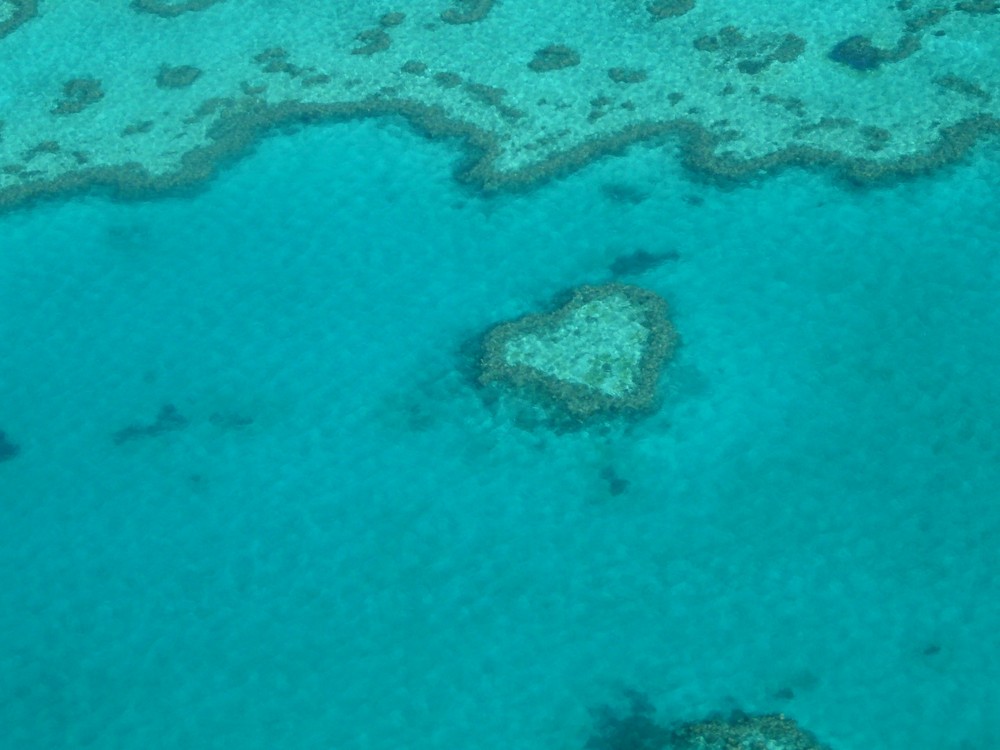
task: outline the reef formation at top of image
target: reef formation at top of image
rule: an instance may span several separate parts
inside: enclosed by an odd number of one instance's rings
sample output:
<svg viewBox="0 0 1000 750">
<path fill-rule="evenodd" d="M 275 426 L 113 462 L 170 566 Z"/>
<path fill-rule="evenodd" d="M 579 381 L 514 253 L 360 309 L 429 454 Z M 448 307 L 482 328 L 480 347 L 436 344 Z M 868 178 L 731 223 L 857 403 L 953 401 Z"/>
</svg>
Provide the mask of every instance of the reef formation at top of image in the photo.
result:
<svg viewBox="0 0 1000 750">
<path fill-rule="evenodd" d="M 796 19 L 780 4 L 742 4 L 711 0 L 663 2 L 569 0 L 555 4 L 518 0 L 398 0 L 374 13 L 366 4 L 276 3 L 261 0 L 136 0 L 130 3 L 53 4 L 38 15 L 31 0 L 0 1 L 0 207 L 95 185 L 109 186 L 121 195 L 142 196 L 203 180 L 226 158 L 241 152 L 270 127 L 296 122 L 401 114 L 429 137 L 464 137 L 468 150 L 457 177 L 484 192 L 531 186 L 640 141 L 680 145 L 684 164 L 699 175 L 726 181 L 748 179 L 785 165 L 829 167 L 857 184 L 891 181 L 960 160 L 983 135 L 1000 132 L 1000 13 L 996 2 L 962 2 L 940 6 L 924 0 L 901 0 L 852 17 L 839 3 L 816 8 Z M 166 85 L 163 70 L 192 73 Z"/>
</svg>

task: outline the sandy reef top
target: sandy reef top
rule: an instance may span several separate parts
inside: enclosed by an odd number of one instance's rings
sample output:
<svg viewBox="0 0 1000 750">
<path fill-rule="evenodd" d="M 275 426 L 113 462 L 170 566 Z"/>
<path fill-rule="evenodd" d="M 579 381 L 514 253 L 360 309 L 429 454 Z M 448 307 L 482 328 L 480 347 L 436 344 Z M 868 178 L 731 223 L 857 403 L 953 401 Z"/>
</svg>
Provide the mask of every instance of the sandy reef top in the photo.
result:
<svg viewBox="0 0 1000 750">
<path fill-rule="evenodd" d="M 644 346 L 650 334 L 643 321 L 644 314 L 624 294 L 613 294 L 586 301 L 569 311 L 558 325 L 548 330 L 530 330 L 507 340 L 504 347 L 504 359 L 511 366 L 531 367 L 545 375 L 592 388 L 608 397 L 621 398 L 635 388 Z"/>
<path fill-rule="evenodd" d="M 522 0 L 395 0 L 375 3 L 277 2 L 273 0 L 148 0 L 72 3 L 53 0 L 0 0 L 0 205 L 15 205 L 30 197 L 104 183 L 124 193 L 144 194 L 207 178 L 221 157 L 243 150 L 268 127 L 291 121 L 400 114 L 430 136 L 462 136 L 473 153 L 458 177 L 486 191 L 528 185 L 574 168 L 635 142 L 663 140 L 665 157 L 679 152 L 690 169 L 721 179 L 740 179 L 783 164 L 830 166 L 856 182 L 891 180 L 958 160 L 983 136 L 1000 131 L 1000 10 L 995 0 L 811 3 L 736 3 L 713 0 L 571 0 L 554 4 Z"/>
</svg>

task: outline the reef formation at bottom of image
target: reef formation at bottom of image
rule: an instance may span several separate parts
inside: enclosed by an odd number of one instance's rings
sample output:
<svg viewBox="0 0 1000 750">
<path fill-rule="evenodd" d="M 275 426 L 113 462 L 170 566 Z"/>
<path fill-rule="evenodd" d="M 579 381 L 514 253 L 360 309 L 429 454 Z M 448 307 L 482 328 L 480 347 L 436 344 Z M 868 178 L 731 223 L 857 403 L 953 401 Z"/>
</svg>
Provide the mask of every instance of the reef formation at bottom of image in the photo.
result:
<svg viewBox="0 0 1000 750">
<path fill-rule="evenodd" d="M 667 317 L 667 304 L 655 293 L 638 287 L 614 283 L 597 286 L 581 286 L 571 291 L 567 302 L 550 313 L 532 314 L 498 325 L 485 334 L 478 381 L 484 386 L 501 385 L 541 403 L 554 417 L 581 422 L 596 416 L 650 412 L 656 402 L 657 382 L 663 365 L 675 348 L 677 336 Z"/>
<path fill-rule="evenodd" d="M 630 709 L 623 714 L 605 706 L 595 710 L 596 728 L 584 747 L 588 750 L 831 750 L 827 746 L 785 714 L 749 714 L 735 710 L 727 716 L 714 716 L 701 720 L 666 726 L 655 721 L 655 708 L 645 695 L 637 691 L 625 690 Z"/>
<path fill-rule="evenodd" d="M 670 750 L 827 750 L 816 737 L 803 729 L 793 720 L 782 714 L 751 715 L 737 713 L 725 719 L 713 719 L 681 725 L 672 732 Z"/>
</svg>

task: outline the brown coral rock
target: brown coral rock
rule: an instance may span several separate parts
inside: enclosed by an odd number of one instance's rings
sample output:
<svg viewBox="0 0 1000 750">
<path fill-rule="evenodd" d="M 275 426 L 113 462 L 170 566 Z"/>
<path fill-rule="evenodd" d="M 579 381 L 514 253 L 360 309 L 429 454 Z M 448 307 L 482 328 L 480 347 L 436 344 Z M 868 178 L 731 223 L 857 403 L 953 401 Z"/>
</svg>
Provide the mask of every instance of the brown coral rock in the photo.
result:
<svg viewBox="0 0 1000 750">
<path fill-rule="evenodd" d="M 683 15 L 693 9 L 695 5 L 695 0 L 653 0 L 647 7 L 648 12 L 653 16 L 654 20 L 660 20 Z"/>
<path fill-rule="evenodd" d="M 360 32 L 356 36 L 357 41 L 361 42 L 362 46 L 351 50 L 352 54 L 370 56 L 386 50 L 391 46 L 391 38 L 388 33 L 381 28 L 375 28 Z"/>
<path fill-rule="evenodd" d="M 474 23 L 485 18 L 493 7 L 495 0 L 456 0 L 457 7 L 449 9 L 441 13 L 441 19 L 447 23 L 457 25 Z"/>
<path fill-rule="evenodd" d="M 579 65 L 580 57 L 576 51 L 564 45 L 550 45 L 536 51 L 534 57 L 527 67 L 538 73 L 554 71 Z"/>
<path fill-rule="evenodd" d="M 63 96 L 52 110 L 53 114 L 61 116 L 75 114 L 103 98 L 104 94 L 100 80 L 89 78 L 77 78 L 66 82 L 63 86 Z"/>
<path fill-rule="evenodd" d="M 168 89 L 172 89 L 185 88 L 193 84 L 202 74 L 201 69 L 190 65 L 185 65 L 174 67 L 163 65 L 157 75 L 156 83 L 159 88 Z"/>
</svg>

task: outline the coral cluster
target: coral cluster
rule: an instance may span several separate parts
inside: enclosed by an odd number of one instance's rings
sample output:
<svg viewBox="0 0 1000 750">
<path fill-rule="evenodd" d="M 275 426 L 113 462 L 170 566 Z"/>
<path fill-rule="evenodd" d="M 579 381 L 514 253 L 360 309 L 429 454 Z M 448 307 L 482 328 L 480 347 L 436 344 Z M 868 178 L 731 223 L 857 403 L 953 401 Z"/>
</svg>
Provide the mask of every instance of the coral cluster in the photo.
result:
<svg viewBox="0 0 1000 750">
<path fill-rule="evenodd" d="M 674 347 L 676 335 L 666 316 L 666 303 L 648 290 L 620 284 L 608 284 L 601 286 L 584 286 L 573 291 L 568 302 L 551 313 L 529 315 L 497 326 L 486 335 L 479 382 L 485 384 L 504 383 L 521 392 L 538 396 L 556 411 L 575 419 L 584 419 L 599 414 L 646 411 L 655 403 L 657 381 L 662 365 Z"/>
</svg>

